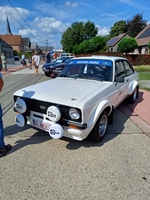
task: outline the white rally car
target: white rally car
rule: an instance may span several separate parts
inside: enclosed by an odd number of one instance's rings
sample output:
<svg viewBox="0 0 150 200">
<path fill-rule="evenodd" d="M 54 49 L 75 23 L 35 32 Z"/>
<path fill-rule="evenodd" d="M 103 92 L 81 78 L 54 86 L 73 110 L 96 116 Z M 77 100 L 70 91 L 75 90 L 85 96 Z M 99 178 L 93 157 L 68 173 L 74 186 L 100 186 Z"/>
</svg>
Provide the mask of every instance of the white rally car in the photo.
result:
<svg viewBox="0 0 150 200">
<path fill-rule="evenodd" d="M 99 141 L 103 138 L 107 130 L 108 122 L 112 124 L 113 118 L 113 110 L 124 100 L 128 98 L 130 103 L 134 103 L 138 95 L 139 88 L 138 75 L 134 70 L 128 60 L 122 57 L 96 56 L 89 57 L 81 57 L 72 59 L 65 67 L 57 78 L 33 85 L 16 91 L 13 96 L 15 103 L 16 118 L 15 119 L 16 123 L 20 128 L 28 124 L 38 128 L 47 131 L 52 138 L 60 138 L 63 136 L 77 140 L 82 140 L 88 137 L 92 140 Z"/>
</svg>

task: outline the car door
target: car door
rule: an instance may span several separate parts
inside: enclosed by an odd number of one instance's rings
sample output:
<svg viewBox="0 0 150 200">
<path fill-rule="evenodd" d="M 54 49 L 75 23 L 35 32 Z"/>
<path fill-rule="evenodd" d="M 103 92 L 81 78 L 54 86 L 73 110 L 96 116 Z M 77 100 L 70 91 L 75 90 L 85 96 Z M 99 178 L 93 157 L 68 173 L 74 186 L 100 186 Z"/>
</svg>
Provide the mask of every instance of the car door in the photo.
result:
<svg viewBox="0 0 150 200">
<path fill-rule="evenodd" d="M 115 87 L 116 95 L 115 99 L 114 104 L 115 107 L 119 105 L 126 97 L 128 93 L 129 78 L 128 77 L 126 73 L 125 65 L 124 64 L 124 60 L 117 60 L 115 63 Z M 116 82 L 117 78 L 124 78 L 124 82 L 120 83 L 121 82 Z"/>
</svg>

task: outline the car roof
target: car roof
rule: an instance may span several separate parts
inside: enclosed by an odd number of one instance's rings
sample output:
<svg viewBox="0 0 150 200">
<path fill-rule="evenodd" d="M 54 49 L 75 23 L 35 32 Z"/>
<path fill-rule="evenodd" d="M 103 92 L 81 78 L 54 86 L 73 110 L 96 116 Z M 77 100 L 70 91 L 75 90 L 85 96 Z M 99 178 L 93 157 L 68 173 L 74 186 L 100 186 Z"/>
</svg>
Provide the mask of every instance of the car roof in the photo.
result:
<svg viewBox="0 0 150 200">
<path fill-rule="evenodd" d="M 113 61 L 120 59 L 122 59 L 127 60 L 127 59 L 123 57 L 113 56 L 105 56 L 101 55 L 103 56 L 99 55 L 101 56 L 93 55 L 92 56 L 82 57 L 77 57 L 73 58 L 73 60 L 80 59 L 105 59 Z"/>
</svg>

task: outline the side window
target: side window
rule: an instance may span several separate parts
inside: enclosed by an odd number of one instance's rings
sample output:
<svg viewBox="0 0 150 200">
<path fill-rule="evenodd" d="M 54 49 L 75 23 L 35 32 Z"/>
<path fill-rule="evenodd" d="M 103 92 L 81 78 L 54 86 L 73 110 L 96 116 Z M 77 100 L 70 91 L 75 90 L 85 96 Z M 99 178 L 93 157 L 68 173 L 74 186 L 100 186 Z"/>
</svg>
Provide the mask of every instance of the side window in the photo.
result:
<svg viewBox="0 0 150 200">
<path fill-rule="evenodd" d="M 126 77 L 126 74 L 123 62 L 121 61 L 116 61 L 115 66 L 115 78 L 122 78 Z"/>
<path fill-rule="evenodd" d="M 124 63 L 127 76 L 132 75 L 134 73 L 134 69 L 132 67 L 129 63 L 129 62 L 125 60 Z"/>
</svg>

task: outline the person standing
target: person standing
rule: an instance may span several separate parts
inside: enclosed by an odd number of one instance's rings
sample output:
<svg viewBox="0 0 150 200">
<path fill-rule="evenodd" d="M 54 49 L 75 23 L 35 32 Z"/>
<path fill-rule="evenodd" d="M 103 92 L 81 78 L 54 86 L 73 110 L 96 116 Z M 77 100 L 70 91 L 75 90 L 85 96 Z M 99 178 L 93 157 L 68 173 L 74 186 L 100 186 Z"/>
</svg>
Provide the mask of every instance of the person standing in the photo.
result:
<svg viewBox="0 0 150 200">
<path fill-rule="evenodd" d="M 29 65 L 29 69 L 32 69 L 32 57 L 30 55 L 28 59 Z"/>
<path fill-rule="evenodd" d="M 51 61 L 51 56 L 49 51 L 48 50 L 46 57 L 46 63 L 50 63 Z"/>
<path fill-rule="evenodd" d="M 0 58 L 0 72 L 2 70 L 2 66 L 1 55 Z"/>
<path fill-rule="evenodd" d="M 4 70 L 7 71 L 7 68 L 6 57 L 4 53 L 5 52 L 2 52 L 1 59 L 2 65 L 2 69 L 6 69 Z"/>
<path fill-rule="evenodd" d="M 0 157 L 5 156 L 7 153 L 8 152 L 11 150 L 11 145 L 9 144 L 5 145 L 4 140 L 4 132 L 3 125 L 2 116 L 2 112 L 1 103 L 0 106 Z M 3 87 L 4 83 L 4 82 L 2 78 L 2 74 L 0 72 L 0 93 Z"/>
<path fill-rule="evenodd" d="M 35 53 L 32 57 L 32 64 L 35 68 L 35 75 L 38 75 L 38 70 L 40 62 L 40 57 L 36 51 Z"/>
<path fill-rule="evenodd" d="M 21 59 L 21 64 L 24 66 L 22 67 L 26 67 L 26 61 L 25 56 L 26 55 L 22 54 Z"/>
</svg>

